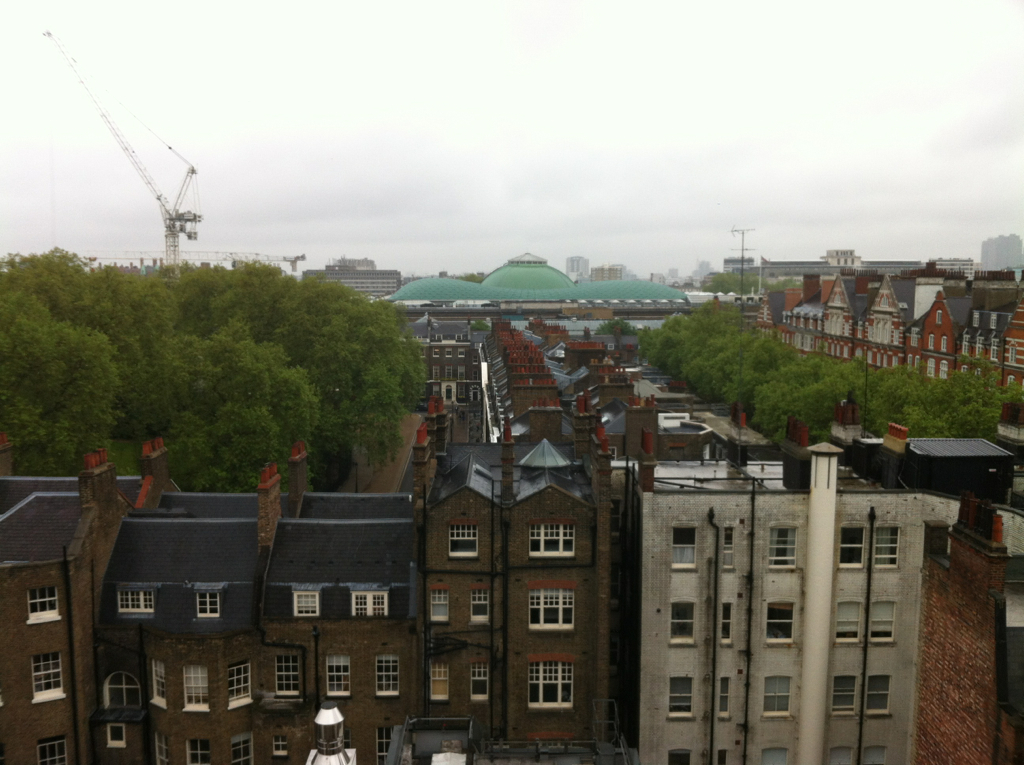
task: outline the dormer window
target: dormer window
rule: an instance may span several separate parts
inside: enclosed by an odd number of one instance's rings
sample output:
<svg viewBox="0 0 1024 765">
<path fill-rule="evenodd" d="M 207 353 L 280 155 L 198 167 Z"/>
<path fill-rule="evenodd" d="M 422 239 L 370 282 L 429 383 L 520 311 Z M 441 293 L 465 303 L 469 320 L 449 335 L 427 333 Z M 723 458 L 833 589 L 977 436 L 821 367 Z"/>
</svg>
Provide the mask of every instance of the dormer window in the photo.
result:
<svg viewBox="0 0 1024 765">
<path fill-rule="evenodd" d="M 153 613 L 155 601 L 154 590 L 150 589 L 128 590 L 127 589 L 118 591 L 118 609 L 119 613 Z"/>
<path fill-rule="evenodd" d="M 994 313 L 990 315 L 990 329 L 996 329 L 997 323 L 997 317 Z"/>
<path fill-rule="evenodd" d="M 219 591 L 201 591 L 196 593 L 197 613 L 197 618 L 219 618 L 221 614 L 220 612 L 221 600 Z"/>
<path fill-rule="evenodd" d="M 320 615 L 320 593 L 317 591 L 295 591 L 293 594 L 293 612 L 295 617 L 315 617 Z"/>
<path fill-rule="evenodd" d="M 352 616 L 369 616 L 380 617 L 388 615 L 388 592 L 352 592 Z"/>
<path fill-rule="evenodd" d="M 978 328 L 979 324 L 979 312 L 975 311 L 974 313 L 973 311 L 973 326 Z"/>
</svg>

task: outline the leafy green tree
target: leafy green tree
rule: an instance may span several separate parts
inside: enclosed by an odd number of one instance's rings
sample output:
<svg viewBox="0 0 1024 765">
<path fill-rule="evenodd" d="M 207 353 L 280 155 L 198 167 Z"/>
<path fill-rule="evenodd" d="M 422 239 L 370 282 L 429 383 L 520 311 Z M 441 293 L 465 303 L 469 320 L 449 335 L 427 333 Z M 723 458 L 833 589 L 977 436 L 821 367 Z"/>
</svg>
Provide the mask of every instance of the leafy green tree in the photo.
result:
<svg viewBox="0 0 1024 765">
<path fill-rule="evenodd" d="M 638 335 L 639 329 L 626 320 L 621 318 L 616 318 L 603 323 L 596 329 L 596 334 L 605 334 L 609 335 L 614 334 L 615 330 L 619 329 L 622 335 Z"/>
<path fill-rule="evenodd" d="M 0 291 L 0 426 L 16 445 L 16 470 L 22 475 L 74 475 L 81 467 L 81 455 L 106 444 L 115 419 L 114 402 L 118 381 L 111 344 L 101 333 L 83 326 L 55 320 L 39 300 L 30 294 Z"/>
<path fill-rule="evenodd" d="M 172 473 L 181 487 L 195 491 L 253 491 L 256 485 L 260 468 L 269 461 L 286 462 L 291 444 L 312 432 L 317 417 L 317 398 L 304 370 L 289 365 L 285 353 L 277 344 L 253 342 L 242 323 L 235 323 L 207 339 L 187 336 L 179 338 L 177 351 L 188 372 L 179 400 L 181 407 L 169 434 Z"/>
<path fill-rule="evenodd" d="M 466 273 L 457 277 L 457 279 L 475 283 L 483 283 L 484 277 L 476 273 Z"/>
<path fill-rule="evenodd" d="M 471 324 L 471 330 L 476 331 L 490 331 L 491 327 L 490 323 L 486 321 L 481 319 L 476 319 Z"/>
</svg>

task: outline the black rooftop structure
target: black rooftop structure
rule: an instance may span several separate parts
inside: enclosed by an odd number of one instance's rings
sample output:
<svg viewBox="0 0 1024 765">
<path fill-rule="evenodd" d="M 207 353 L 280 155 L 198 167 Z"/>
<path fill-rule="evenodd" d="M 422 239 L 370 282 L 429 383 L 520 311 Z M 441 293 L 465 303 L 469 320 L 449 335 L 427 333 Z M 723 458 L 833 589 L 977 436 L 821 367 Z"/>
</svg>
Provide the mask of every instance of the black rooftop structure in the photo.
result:
<svg viewBox="0 0 1024 765">
<path fill-rule="evenodd" d="M 956 496 L 966 489 L 973 492 L 976 497 L 1006 504 L 1013 481 L 1014 456 L 1009 452 L 983 439 L 958 439 L 910 438 L 907 442 L 900 478 L 903 485 L 911 489 L 927 489 Z"/>
<path fill-rule="evenodd" d="M 278 524 L 265 584 L 264 616 L 274 619 L 294 619 L 292 593 L 296 591 L 319 591 L 321 618 L 338 619 L 351 617 L 351 593 L 361 591 L 389 592 L 388 618 L 413 618 L 415 614 L 415 528 L 411 518 L 342 520 L 283 519 Z"/>
<path fill-rule="evenodd" d="M 104 579 L 100 607 L 100 622 L 107 624 L 135 624 L 139 622 L 170 633 L 209 634 L 253 627 L 254 582 L 257 572 L 257 520 L 223 519 L 151 519 L 130 517 L 123 519 Z M 118 612 L 118 590 L 154 590 L 155 609 L 151 614 L 123 614 Z M 215 618 L 197 617 L 196 593 L 204 590 L 220 592 L 220 616 Z"/>
<path fill-rule="evenodd" d="M 315 493 L 305 492 L 299 518 L 306 519 L 352 519 L 413 518 L 412 494 L 355 494 Z"/>
<path fill-rule="evenodd" d="M 0 514 L 4 513 L 32 494 L 38 492 L 79 494 L 78 476 L 61 477 L 2 476 L 0 480 Z M 117 487 L 132 503 L 136 502 L 141 486 L 141 478 L 137 476 L 125 476 L 117 478 Z"/>
</svg>

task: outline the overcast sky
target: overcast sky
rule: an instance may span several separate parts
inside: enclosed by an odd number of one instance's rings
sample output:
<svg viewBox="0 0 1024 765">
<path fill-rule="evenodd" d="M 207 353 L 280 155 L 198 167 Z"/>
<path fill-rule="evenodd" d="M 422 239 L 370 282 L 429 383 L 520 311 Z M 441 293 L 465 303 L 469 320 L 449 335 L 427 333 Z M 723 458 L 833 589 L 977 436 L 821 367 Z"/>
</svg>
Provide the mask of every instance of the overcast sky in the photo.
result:
<svg viewBox="0 0 1024 765">
<path fill-rule="evenodd" d="M 593 265 L 620 261 L 642 275 L 677 267 L 685 275 L 703 258 L 716 268 L 739 242 L 731 227 L 753 228 L 747 243 L 768 259 L 818 258 L 831 248 L 853 248 L 864 258 L 979 257 L 982 239 L 1024 231 L 1024 8 L 1020 0 L 868 0 L 857 3 L 793 2 L 484 2 L 267 4 L 181 1 L 161 4 L 77 2 L 8 3 L 0 30 L 0 252 L 161 250 L 164 235 L 157 205 L 107 130 L 77 79 L 43 31 L 48 28 L 63 40 L 166 195 L 174 195 L 186 169 L 141 123 L 165 139 L 198 168 L 203 220 L 198 242 L 183 242 L 182 249 L 308 255 L 307 268 L 338 256 L 375 258 L 379 267 L 418 273 L 489 271 L 527 250 L 564 269 L 566 256 L 587 255 Z"/>
</svg>

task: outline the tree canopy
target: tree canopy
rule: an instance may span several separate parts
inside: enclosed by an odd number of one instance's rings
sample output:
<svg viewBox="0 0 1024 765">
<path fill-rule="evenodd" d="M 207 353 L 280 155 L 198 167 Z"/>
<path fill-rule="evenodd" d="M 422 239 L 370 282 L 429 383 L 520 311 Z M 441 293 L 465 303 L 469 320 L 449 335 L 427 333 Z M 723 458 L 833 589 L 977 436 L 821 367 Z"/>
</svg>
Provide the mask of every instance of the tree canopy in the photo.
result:
<svg viewBox="0 0 1024 765">
<path fill-rule="evenodd" d="M 614 334 L 616 329 L 620 330 L 622 335 L 638 335 L 639 329 L 626 320 L 621 318 L 616 318 L 603 322 L 597 329 L 595 334 L 605 334 L 609 335 Z"/>
<path fill-rule="evenodd" d="M 805 422 L 816 440 L 828 439 L 835 404 L 852 392 L 859 403 L 867 430 L 883 434 L 891 421 L 907 426 L 914 437 L 995 438 L 1002 402 L 1022 400 L 1021 385 L 999 386 L 999 372 L 987 361 L 962 356 L 954 368 L 948 379 L 927 377 L 923 368 L 900 367 L 868 370 L 861 358 L 843 361 L 816 352 L 804 356 L 772 335 L 742 331 L 737 308 L 708 303 L 688 316 L 670 317 L 659 330 L 643 330 L 640 335 L 641 351 L 649 361 L 677 379 L 684 380 L 699 396 L 714 402 L 742 401 L 754 428 L 776 441 L 784 436 L 788 416 L 793 415 Z"/>
<path fill-rule="evenodd" d="M 418 344 L 405 327 L 404 317 L 389 303 L 373 301 L 339 284 L 294 280 L 273 266 L 250 264 L 234 270 L 184 267 L 176 279 L 125 274 L 112 267 L 93 270 L 71 253 L 55 250 L 40 256 L 11 256 L 0 263 L 0 425 L 16 444 L 16 470 L 23 474 L 60 474 L 75 470 L 80 454 L 114 440 L 167 436 L 176 482 L 185 489 L 252 490 L 263 463 L 286 460 L 293 440 L 307 441 L 314 487 L 332 490 L 342 478 L 352 448 L 359 444 L 376 461 L 393 454 L 399 443 L 398 423 L 420 397 L 425 376 Z"/>
</svg>

